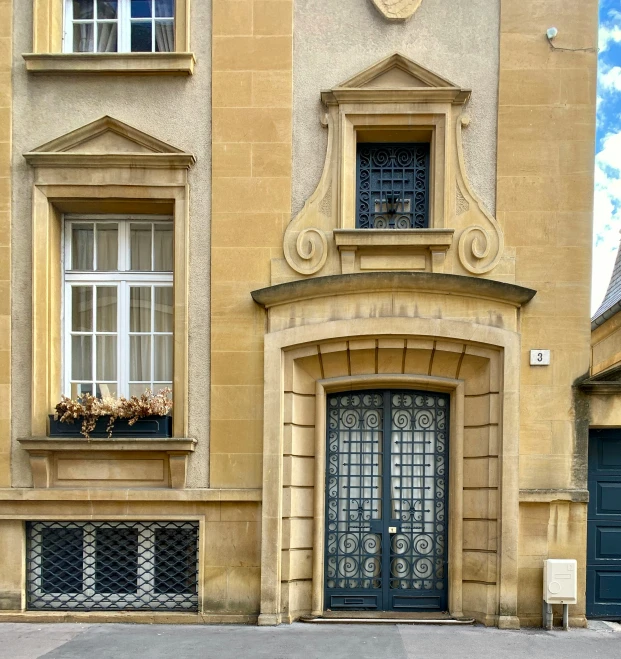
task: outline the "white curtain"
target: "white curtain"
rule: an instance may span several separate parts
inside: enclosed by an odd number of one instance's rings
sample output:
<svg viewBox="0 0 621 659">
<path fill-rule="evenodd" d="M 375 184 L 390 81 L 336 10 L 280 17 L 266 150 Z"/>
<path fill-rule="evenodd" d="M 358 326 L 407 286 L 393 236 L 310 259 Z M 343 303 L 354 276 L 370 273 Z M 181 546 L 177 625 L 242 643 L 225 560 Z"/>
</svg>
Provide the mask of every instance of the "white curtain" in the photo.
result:
<svg viewBox="0 0 621 659">
<path fill-rule="evenodd" d="M 74 24 L 73 28 L 74 40 L 73 48 L 74 52 L 94 52 L 94 24 L 90 23 L 91 24 Z"/>
<path fill-rule="evenodd" d="M 136 271 L 151 271 L 152 267 L 152 226 L 149 222 L 144 224 L 131 224 L 130 228 L 131 240 L 131 270 Z"/>
<path fill-rule="evenodd" d="M 370 521 L 382 519 L 381 503 L 382 495 L 382 447 L 381 416 L 377 410 L 342 410 L 341 418 L 350 413 L 363 415 L 362 430 L 343 430 L 339 433 L 338 498 L 337 520 L 338 538 L 338 562 L 336 568 L 337 587 L 347 587 L 370 588 L 374 585 L 372 580 L 381 574 L 381 536 L 370 531 Z M 357 421 L 353 427 L 360 427 Z M 347 582 L 350 578 L 358 581 Z M 352 426 L 346 421 L 345 426 Z"/>
<path fill-rule="evenodd" d="M 174 22 L 170 21 L 155 21 L 155 36 L 156 52 L 174 52 Z"/>
<path fill-rule="evenodd" d="M 117 22 L 109 23 L 100 23 L 98 25 L 98 43 L 97 52 L 103 53 L 110 52 L 117 52 Z"/>
<path fill-rule="evenodd" d="M 172 223 L 166 224 L 154 224 L 154 271 L 171 272 L 173 269 L 173 234 Z"/>
<path fill-rule="evenodd" d="M 71 269 L 83 271 L 88 271 L 93 270 L 94 236 L 94 224 L 74 224 L 72 228 L 72 262 Z"/>
<path fill-rule="evenodd" d="M 118 225 L 114 224 L 97 224 L 97 271 L 114 271 L 118 269 Z"/>
</svg>

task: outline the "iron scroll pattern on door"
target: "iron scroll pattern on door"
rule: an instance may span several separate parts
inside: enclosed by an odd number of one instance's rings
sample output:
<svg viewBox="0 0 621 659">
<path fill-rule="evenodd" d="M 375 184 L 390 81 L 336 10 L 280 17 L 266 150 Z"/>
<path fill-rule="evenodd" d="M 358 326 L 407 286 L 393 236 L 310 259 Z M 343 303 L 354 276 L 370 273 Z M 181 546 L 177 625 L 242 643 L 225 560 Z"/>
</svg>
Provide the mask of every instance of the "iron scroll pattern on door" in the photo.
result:
<svg viewBox="0 0 621 659">
<path fill-rule="evenodd" d="M 331 396 L 328 403 L 328 430 L 326 518 L 326 591 L 331 594 L 327 603 L 333 608 L 381 608 L 383 584 L 382 575 L 382 541 L 383 513 L 382 509 L 384 400 L 381 392 L 362 392 Z"/>
<path fill-rule="evenodd" d="M 391 535 L 390 554 L 390 590 L 415 591 L 428 593 L 430 598 L 435 594 L 441 597 L 446 593 L 447 524 L 446 520 L 447 432 L 448 402 L 446 396 L 417 392 L 391 392 L 392 423 L 390 445 L 391 466 L 390 493 L 391 516 L 398 532 Z M 393 606 L 401 601 L 401 597 L 393 592 Z"/>
<path fill-rule="evenodd" d="M 328 400 L 327 439 L 325 583 L 325 609 L 392 610 L 446 610 L 447 574 L 447 524 L 446 520 L 448 461 L 448 420 L 449 396 L 442 394 L 406 390 L 394 391 L 364 391 L 330 395 Z"/>
</svg>

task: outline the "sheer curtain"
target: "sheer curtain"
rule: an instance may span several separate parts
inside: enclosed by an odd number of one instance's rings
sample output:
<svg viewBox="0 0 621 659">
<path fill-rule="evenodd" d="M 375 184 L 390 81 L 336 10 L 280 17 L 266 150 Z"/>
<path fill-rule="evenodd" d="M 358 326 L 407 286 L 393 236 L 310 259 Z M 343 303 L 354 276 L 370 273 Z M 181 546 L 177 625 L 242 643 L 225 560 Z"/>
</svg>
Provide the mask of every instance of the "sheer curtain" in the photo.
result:
<svg viewBox="0 0 621 659">
<path fill-rule="evenodd" d="M 97 271 L 116 271 L 118 268 L 118 224 L 97 224 Z"/>
<path fill-rule="evenodd" d="M 132 335 L 130 339 L 130 381 L 151 382 L 151 335 Z M 130 332 L 151 332 L 151 287 L 135 287 L 130 288 Z"/>
<path fill-rule="evenodd" d="M 371 531 L 371 521 L 382 519 L 382 431 L 381 412 L 377 410 L 341 410 L 338 455 L 338 508 L 337 513 L 338 561 L 336 565 L 337 587 L 366 588 L 379 587 L 380 582 L 376 580 L 381 575 L 381 556 L 382 550 L 381 535 Z"/>
<path fill-rule="evenodd" d="M 174 23 L 171 21 L 155 21 L 155 48 L 156 52 L 174 52 Z"/>
<path fill-rule="evenodd" d="M 152 225 L 149 223 L 142 224 L 139 223 L 130 225 L 131 259 L 131 271 L 151 271 L 152 267 Z"/>
<path fill-rule="evenodd" d="M 98 23 L 98 43 L 97 52 L 103 53 L 110 52 L 117 52 L 117 34 L 118 30 L 116 21 L 109 23 Z"/>
</svg>

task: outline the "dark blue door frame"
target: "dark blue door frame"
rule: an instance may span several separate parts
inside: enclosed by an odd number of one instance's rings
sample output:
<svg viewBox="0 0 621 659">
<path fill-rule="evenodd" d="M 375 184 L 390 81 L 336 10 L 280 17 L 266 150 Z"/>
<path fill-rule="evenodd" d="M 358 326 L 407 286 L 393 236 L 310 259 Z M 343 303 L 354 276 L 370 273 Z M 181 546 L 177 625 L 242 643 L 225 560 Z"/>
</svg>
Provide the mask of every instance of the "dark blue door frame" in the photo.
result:
<svg viewBox="0 0 621 659">
<path fill-rule="evenodd" d="M 592 429 L 590 433 L 589 446 L 589 472 L 588 481 L 590 496 L 588 511 L 587 580 L 586 614 L 590 617 L 621 619 L 621 429 Z"/>
</svg>

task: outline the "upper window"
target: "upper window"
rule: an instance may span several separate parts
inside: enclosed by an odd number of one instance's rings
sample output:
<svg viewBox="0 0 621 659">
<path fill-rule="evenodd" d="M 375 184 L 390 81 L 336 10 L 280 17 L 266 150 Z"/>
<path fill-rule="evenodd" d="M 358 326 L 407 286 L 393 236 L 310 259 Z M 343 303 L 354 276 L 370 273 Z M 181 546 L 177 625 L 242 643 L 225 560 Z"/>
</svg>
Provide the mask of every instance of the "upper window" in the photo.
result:
<svg viewBox="0 0 621 659">
<path fill-rule="evenodd" d="M 173 52 L 175 48 L 175 31 L 174 26 L 175 0 L 65 0 L 65 24 L 64 47 L 65 52 L 101 53 L 147 52 Z"/>
<path fill-rule="evenodd" d="M 64 354 L 65 394 L 74 398 L 86 392 L 99 396 L 141 395 L 147 388 L 156 391 L 173 385 L 173 224 L 165 218 L 93 218 L 83 217 L 67 219 L 65 223 L 65 260 L 64 291 L 65 347 Z"/>
<path fill-rule="evenodd" d="M 429 159 L 430 149 L 428 143 L 358 143 L 357 148 L 357 200 L 356 227 L 366 229 L 408 229 L 429 227 Z"/>
</svg>

